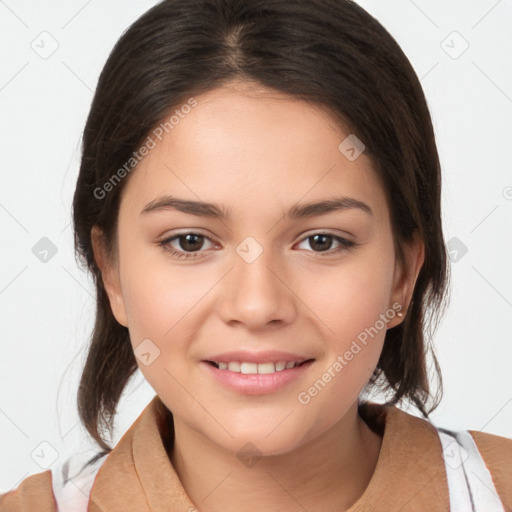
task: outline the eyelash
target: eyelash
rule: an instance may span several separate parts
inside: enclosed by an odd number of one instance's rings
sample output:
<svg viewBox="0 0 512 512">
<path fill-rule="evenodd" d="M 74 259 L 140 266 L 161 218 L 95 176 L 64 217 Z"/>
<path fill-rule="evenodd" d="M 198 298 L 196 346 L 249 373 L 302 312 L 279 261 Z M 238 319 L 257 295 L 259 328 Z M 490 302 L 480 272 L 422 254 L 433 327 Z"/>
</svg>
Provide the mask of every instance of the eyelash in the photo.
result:
<svg viewBox="0 0 512 512">
<path fill-rule="evenodd" d="M 179 258 L 190 259 L 190 258 L 195 259 L 199 256 L 194 255 L 205 251 L 197 251 L 188 253 L 171 248 L 169 244 L 173 241 L 189 235 L 197 235 L 206 239 L 213 243 L 211 239 L 205 235 L 191 231 L 169 237 L 157 243 L 159 247 L 160 245 L 165 251 L 169 252 L 171 256 Z M 342 247 L 332 250 L 332 249 L 325 251 L 310 251 L 314 252 L 322 257 L 328 256 L 336 253 L 352 249 L 359 244 L 348 240 L 344 238 L 329 232 L 320 231 L 309 235 L 301 240 L 300 243 L 317 235 L 327 235 L 340 243 Z"/>
</svg>

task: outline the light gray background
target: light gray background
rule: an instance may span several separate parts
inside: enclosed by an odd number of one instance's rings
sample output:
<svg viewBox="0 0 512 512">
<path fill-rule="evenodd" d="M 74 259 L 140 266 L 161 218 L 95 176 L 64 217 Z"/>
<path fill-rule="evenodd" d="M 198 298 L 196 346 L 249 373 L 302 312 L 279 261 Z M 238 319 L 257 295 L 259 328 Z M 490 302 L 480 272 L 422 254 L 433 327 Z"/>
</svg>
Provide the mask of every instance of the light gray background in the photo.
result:
<svg viewBox="0 0 512 512">
<path fill-rule="evenodd" d="M 75 401 L 78 379 L 93 322 L 94 302 L 92 280 L 75 265 L 71 224 L 71 204 L 80 157 L 80 139 L 98 76 L 112 47 L 131 22 L 157 2 L 152 1 L 88 0 L 33 2 L 26 0 L 0 0 L 0 255 L 0 493 L 15 487 L 28 475 L 41 472 L 55 457 L 55 465 L 86 445 L 88 436 L 78 422 Z M 445 237 L 453 256 L 451 304 L 433 340 L 444 378 L 444 399 L 431 418 L 437 425 L 458 429 L 472 429 L 512 437 L 512 129 L 512 1 L 359 0 L 361 4 L 389 30 L 407 54 L 423 84 L 433 118 L 443 169 L 443 214 Z M 139 372 L 120 402 L 114 445 L 155 394 Z M 50 239 L 58 251 L 44 263 L 31 250 L 45 236 Z"/>
</svg>

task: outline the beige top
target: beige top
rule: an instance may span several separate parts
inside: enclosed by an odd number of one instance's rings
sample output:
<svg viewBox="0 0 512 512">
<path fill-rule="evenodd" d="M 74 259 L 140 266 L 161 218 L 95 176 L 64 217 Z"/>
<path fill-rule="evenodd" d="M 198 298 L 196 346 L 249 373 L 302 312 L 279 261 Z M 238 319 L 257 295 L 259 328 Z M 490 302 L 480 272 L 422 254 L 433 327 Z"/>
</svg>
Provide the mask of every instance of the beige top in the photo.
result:
<svg viewBox="0 0 512 512">
<path fill-rule="evenodd" d="M 430 422 L 407 413 L 400 409 L 370 402 L 360 406 L 360 414 L 370 427 L 383 437 L 379 458 L 373 475 L 365 491 L 348 512 L 450 512 L 449 492 L 441 442 L 437 430 Z M 172 432 L 166 420 L 169 416 L 167 408 L 156 395 L 101 464 L 91 489 L 88 512 L 127 511 L 146 512 L 189 512 L 197 510 L 184 489 L 164 447 L 172 446 Z M 476 431 L 469 431 L 491 474 L 495 488 L 507 512 L 512 511 L 512 439 Z M 48 470 L 28 477 L 14 490 L 0 496 L 0 512 L 57 512 L 52 486 L 52 472 Z"/>
</svg>

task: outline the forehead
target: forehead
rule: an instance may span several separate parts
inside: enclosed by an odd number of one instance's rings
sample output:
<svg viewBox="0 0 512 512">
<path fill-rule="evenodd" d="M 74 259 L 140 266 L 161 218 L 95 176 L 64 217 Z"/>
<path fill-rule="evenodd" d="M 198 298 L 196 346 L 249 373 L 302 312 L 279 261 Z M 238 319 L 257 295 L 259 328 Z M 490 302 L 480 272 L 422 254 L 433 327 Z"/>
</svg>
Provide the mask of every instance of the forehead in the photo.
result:
<svg viewBox="0 0 512 512">
<path fill-rule="evenodd" d="M 123 201 L 139 211 L 150 201 L 161 195 L 169 194 L 223 204 L 230 203 L 230 210 L 235 213 L 251 207 L 283 208 L 291 204 L 342 195 L 354 197 L 371 205 L 373 211 L 386 210 L 384 192 L 369 158 L 363 152 L 356 160 L 350 161 L 338 147 L 350 133 L 333 118 L 325 108 L 262 87 L 235 83 L 208 92 L 193 98 L 197 102 L 193 108 L 180 109 L 180 105 L 175 106 L 170 114 L 175 113 L 173 126 L 168 125 L 158 140 L 152 131 L 153 147 L 132 174 L 126 188 Z"/>
</svg>

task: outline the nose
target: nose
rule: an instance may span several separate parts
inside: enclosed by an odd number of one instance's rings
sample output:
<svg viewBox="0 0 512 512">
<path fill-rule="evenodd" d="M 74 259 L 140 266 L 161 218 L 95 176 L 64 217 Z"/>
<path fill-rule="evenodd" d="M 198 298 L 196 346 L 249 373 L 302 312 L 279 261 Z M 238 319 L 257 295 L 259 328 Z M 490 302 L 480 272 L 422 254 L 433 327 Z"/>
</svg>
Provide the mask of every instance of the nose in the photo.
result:
<svg viewBox="0 0 512 512">
<path fill-rule="evenodd" d="M 293 321 L 297 313 L 297 306 L 294 293 L 290 288 L 283 264 L 277 265 L 270 251 L 264 250 L 254 261 L 248 260 L 238 254 L 234 256 L 234 267 L 222 282 L 220 310 L 220 314 L 224 322 L 228 324 L 242 324 L 248 329 L 254 331 L 286 324 Z"/>
</svg>

